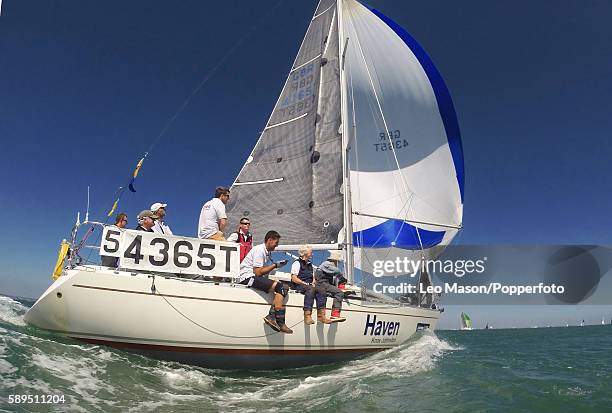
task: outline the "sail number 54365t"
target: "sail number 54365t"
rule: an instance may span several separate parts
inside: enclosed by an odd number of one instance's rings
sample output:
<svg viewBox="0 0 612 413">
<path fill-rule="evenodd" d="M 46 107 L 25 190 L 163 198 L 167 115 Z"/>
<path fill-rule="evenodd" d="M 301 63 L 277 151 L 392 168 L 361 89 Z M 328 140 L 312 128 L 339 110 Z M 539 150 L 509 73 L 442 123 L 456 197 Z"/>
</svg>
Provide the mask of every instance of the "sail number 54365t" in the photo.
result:
<svg viewBox="0 0 612 413">
<path fill-rule="evenodd" d="M 238 272 L 239 258 L 237 245 L 233 243 L 162 235 L 160 234 L 106 227 L 103 234 L 100 254 L 120 258 L 119 266 L 125 268 L 176 273 L 217 275 L 227 275 Z"/>
</svg>

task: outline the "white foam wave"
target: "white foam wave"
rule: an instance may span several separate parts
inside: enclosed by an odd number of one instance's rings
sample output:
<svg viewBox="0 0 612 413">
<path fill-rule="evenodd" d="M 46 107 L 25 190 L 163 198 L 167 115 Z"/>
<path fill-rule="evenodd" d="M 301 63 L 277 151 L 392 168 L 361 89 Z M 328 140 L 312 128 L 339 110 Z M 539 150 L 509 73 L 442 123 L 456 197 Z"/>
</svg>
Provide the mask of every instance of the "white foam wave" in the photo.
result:
<svg viewBox="0 0 612 413">
<path fill-rule="evenodd" d="M 426 334 L 410 344 L 384 351 L 363 359 L 353 361 L 342 367 L 327 374 L 305 377 L 297 387 L 286 392 L 283 397 L 287 398 L 298 397 L 304 397 L 304 393 L 319 391 L 322 383 L 336 383 L 334 391 L 350 391 L 356 385 L 362 383 L 365 379 L 383 377 L 398 378 L 412 375 L 433 369 L 437 359 L 447 351 L 459 350 L 432 334 Z"/>
<path fill-rule="evenodd" d="M 409 376 L 435 368 L 436 360 L 446 352 L 459 349 L 433 335 L 424 335 L 405 345 L 347 363 L 338 368 L 308 368 L 282 372 L 245 375 L 187 366 L 171 362 L 154 362 L 145 357 L 141 360 L 102 347 L 51 341 L 26 334 L 20 331 L 10 331 L 0 342 L 0 355 L 4 354 L 2 344 L 31 355 L 26 367 L 42 370 L 42 376 L 53 377 L 44 381 L 66 389 L 64 393 L 74 407 L 82 411 L 100 410 L 161 411 L 180 406 L 207 406 L 204 410 L 261 411 L 285 411 L 289 405 L 296 406 L 307 401 L 309 408 L 325 408 L 331 403 L 359 400 L 374 392 L 379 380 Z M 22 376 L 11 363 L 0 361 L 0 387 L 17 388 L 39 393 L 54 393 L 47 383 Z M 114 376 L 115 370 L 124 372 L 126 366 L 132 370 L 127 381 Z M 271 405 L 270 400 L 283 400 L 291 404 Z M 126 399 L 126 394 L 134 395 Z"/>
<path fill-rule="evenodd" d="M 26 390 L 34 394 L 58 394 L 57 390 L 53 388 L 47 383 L 40 379 L 36 379 L 30 380 L 24 377 L 17 377 L 10 380 L 4 380 L 0 375 L 1 380 L 0 381 L 1 388 L 9 393 L 13 389 L 20 389 L 22 392 Z"/>
<path fill-rule="evenodd" d="M 11 364 L 11 363 L 3 359 L 0 359 L 0 375 L 7 375 L 13 373 L 18 369 Z"/>
<path fill-rule="evenodd" d="M 211 400 L 207 396 L 198 394 L 178 394 L 167 392 L 159 392 L 154 395 L 161 400 L 147 400 L 138 402 L 127 410 L 129 412 L 156 411 L 167 411 L 184 410 L 182 409 L 177 409 L 177 405 L 181 403 L 190 405 L 194 407 L 192 410 L 195 410 L 195 405 L 200 407 L 197 410 L 205 411 L 199 405 L 200 403 Z M 163 406 L 172 406 L 172 409 L 164 409 Z"/>
<path fill-rule="evenodd" d="M 116 394 L 117 390 L 105 380 L 106 363 L 88 355 L 86 357 L 82 357 L 73 353 L 68 356 L 56 354 L 48 354 L 38 350 L 32 355 L 32 363 L 38 367 L 45 370 L 60 380 L 69 381 L 71 389 L 79 398 L 95 406 L 104 401 L 106 405 L 114 403 L 109 402 L 108 395 Z M 102 398 L 98 397 L 98 393 L 103 393 L 107 396 Z"/>
<path fill-rule="evenodd" d="M 165 367 L 161 369 L 161 376 L 163 381 L 171 387 L 175 389 L 184 391 L 187 390 L 209 390 L 213 384 L 213 377 L 210 376 L 196 369 L 178 368 L 171 368 Z"/>
<path fill-rule="evenodd" d="M 234 387 L 234 391 L 229 391 L 214 396 L 219 404 L 239 411 L 244 405 L 259 405 L 259 409 L 269 409 L 268 401 L 276 399 L 297 403 L 307 401 L 310 408 L 323 406 L 332 401 L 339 402 L 359 399 L 373 391 L 370 382 L 382 379 L 393 379 L 410 376 L 435 368 L 436 362 L 445 352 L 462 349 L 453 346 L 432 334 L 426 334 L 408 344 L 376 354 L 366 358 L 350 362 L 343 366 L 325 373 L 304 377 L 299 374 L 301 369 L 296 371 L 297 375 L 288 378 L 284 377 L 272 380 L 259 377 L 242 378 L 239 383 L 233 383 L 234 379 L 221 378 L 230 389 Z"/>
<path fill-rule="evenodd" d="M 23 318 L 24 315 L 27 311 L 29 309 L 17 301 L 5 296 L 0 296 L 0 322 L 3 322 L 15 325 L 21 326 L 25 326 L 25 322 Z"/>
</svg>

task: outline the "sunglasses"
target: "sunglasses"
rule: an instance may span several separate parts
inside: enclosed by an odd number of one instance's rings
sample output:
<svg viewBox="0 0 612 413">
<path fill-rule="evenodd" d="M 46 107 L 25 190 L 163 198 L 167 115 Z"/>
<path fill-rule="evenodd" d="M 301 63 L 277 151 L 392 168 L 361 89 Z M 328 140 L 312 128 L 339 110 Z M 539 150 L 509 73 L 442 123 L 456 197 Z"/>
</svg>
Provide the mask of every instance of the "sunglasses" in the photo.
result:
<svg viewBox="0 0 612 413">
<path fill-rule="evenodd" d="M 251 223 L 249 222 L 240 222 L 241 225 L 251 225 Z"/>
</svg>

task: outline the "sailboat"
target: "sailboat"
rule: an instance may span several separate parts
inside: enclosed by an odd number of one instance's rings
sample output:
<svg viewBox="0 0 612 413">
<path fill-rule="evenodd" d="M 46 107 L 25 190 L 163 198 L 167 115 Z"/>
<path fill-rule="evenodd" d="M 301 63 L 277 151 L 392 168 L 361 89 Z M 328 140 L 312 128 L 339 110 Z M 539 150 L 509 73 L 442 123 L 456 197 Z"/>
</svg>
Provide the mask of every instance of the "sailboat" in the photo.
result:
<svg viewBox="0 0 612 413">
<path fill-rule="evenodd" d="M 461 330 L 472 330 L 472 321 L 468 314 L 463 312 L 461 314 Z"/>
<path fill-rule="evenodd" d="M 278 333 L 263 323 L 271 297 L 237 283 L 239 252 L 235 243 L 123 230 L 89 221 L 76 225 L 58 261 L 57 278 L 25 315 L 27 323 L 69 337 L 96 344 L 107 345 L 162 359 L 215 368 L 273 369 L 327 363 L 350 359 L 401 345 L 418 331 L 435 329 L 441 313 L 430 296 L 409 304 L 368 290 L 368 264 L 373 257 L 405 255 L 430 259 L 437 257 L 461 229 L 464 179 L 462 149 L 458 125 L 450 95 L 437 69 L 417 42 L 389 17 L 354 0 L 320 0 L 278 100 L 258 140 L 231 187 L 231 200 L 227 207 L 230 224 L 248 215 L 260 243 L 266 231 L 276 229 L 282 236 L 278 251 L 295 251 L 306 242 L 315 250 L 340 250 L 344 258 L 344 269 L 352 295 L 347 295 L 343 303 L 344 323 L 303 325 L 303 295 L 291 291 L 286 299 L 287 325 L 294 330 L 293 334 Z M 102 231 L 100 254 L 119 258 L 118 269 L 80 260 L 79 229 L 89 227 Z M 289 274 L 278 272 L 272 277 L 287 281 Z"/>
</svg>

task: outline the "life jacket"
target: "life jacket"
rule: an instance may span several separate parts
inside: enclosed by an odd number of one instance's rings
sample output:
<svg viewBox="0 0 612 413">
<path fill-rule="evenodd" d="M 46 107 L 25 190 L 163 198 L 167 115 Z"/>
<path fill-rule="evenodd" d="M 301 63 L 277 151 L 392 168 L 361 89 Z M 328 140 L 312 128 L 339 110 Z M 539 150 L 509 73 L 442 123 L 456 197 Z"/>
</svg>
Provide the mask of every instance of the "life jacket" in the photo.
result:
<svg viewBox="0 0 612 413">
<path fill-rule="evenodd" d="M 300 258 L 296 261 L 299 263 L 300 267 L 297 277 L 301 280 L 308 283 L 313 283 L 313 264 L 309 261 L 307 262 Z M 292 283 L 293 287 L 294 287 L 298 284 Z"/>
<path fill-rule="evenodd" d="M 252 235 L 249 233 L 246 237 L 239 231 L 237 231 L 238 239 L 237 243 L 240 243 L 240 262 L 244 261 L 243 260 L 252 248 Z"/>
</svg>

